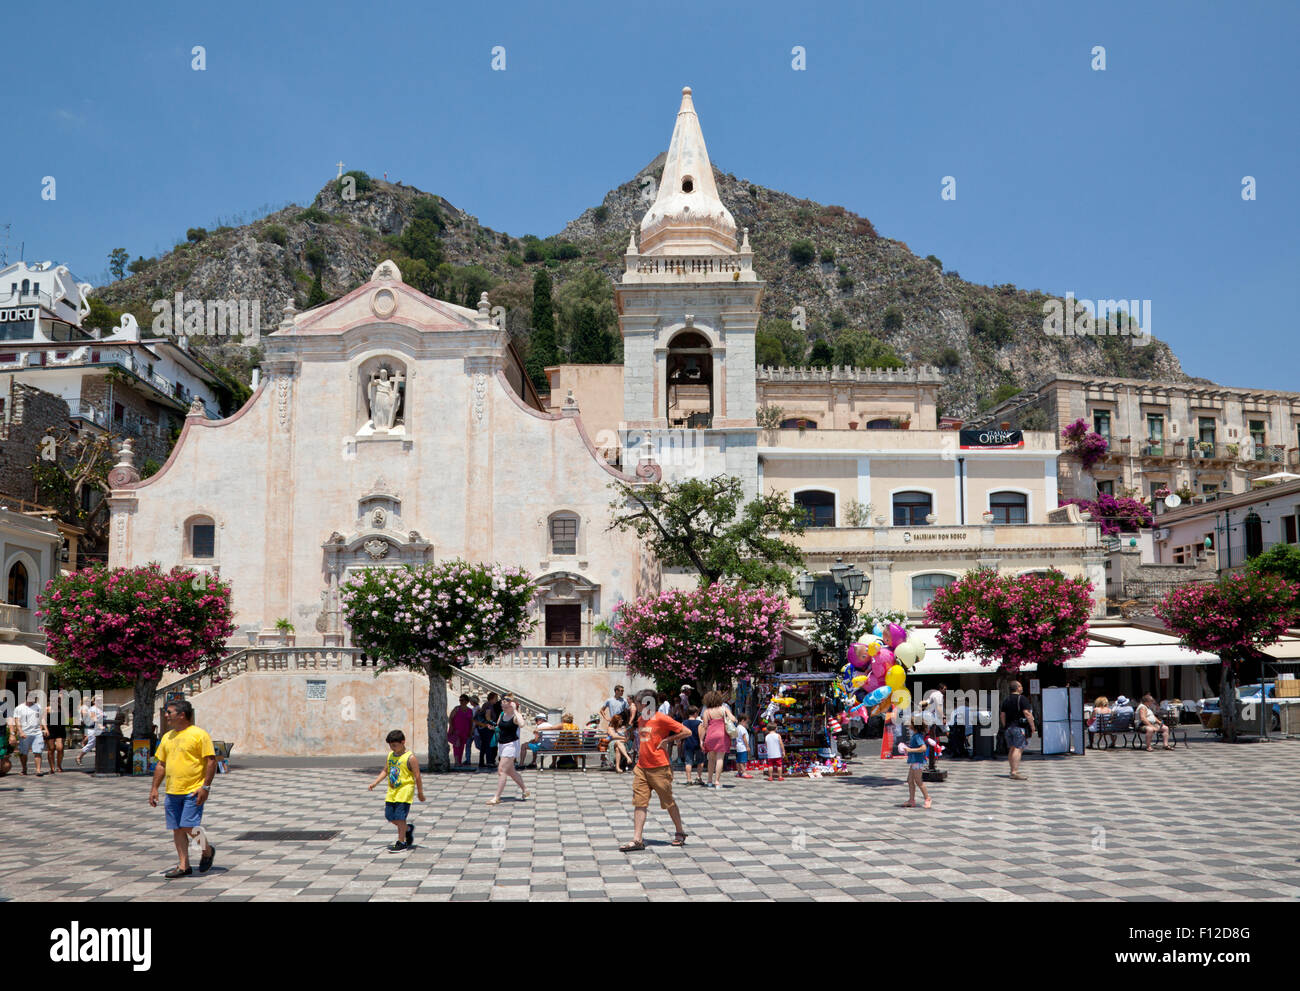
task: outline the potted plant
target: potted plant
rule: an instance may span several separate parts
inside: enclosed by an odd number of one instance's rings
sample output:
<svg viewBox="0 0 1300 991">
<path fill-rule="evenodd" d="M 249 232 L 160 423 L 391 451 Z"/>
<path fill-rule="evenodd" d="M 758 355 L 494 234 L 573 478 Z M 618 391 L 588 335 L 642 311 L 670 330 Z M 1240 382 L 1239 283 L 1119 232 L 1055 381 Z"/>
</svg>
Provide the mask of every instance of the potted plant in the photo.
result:
<svg viewBox="0 0 1300 991">
<path fill-rule="evenodd" d="M 982 514 L 982 519 L 985 525 L 993 524 L 995 517 L 993 511 L 987 511 Z"/>
<path fill-rule="evenodd" d="M 1000 421 L 1000 428 L 1003 430 L 1008 430 L 1012 427 L 1010 421 Z"/>
<path fill-rule="evenodd" d="M 1228 443 L 1224 446 L 1229 457 L 1234 459 L 1237 458 L 1240 450 L 1239 445 L 1235 443 Z"/>
<path fill-rule="evenodd" d="M 275 627 L 283 639 L 285 646 L 294 646 L 296 642 L 295 628 L 291 622 L 286 618 L 281 618 L 276 620 Z"/>
<path fill-rule="evenodd" d="M 606 620 L 602 618 L 593 625 L 592 631 L 597 640 L 598 645 L 602 646 L 606 646 L 613 631 L 611 627 Z"/>
<path fill-rule="evenodd" d="M 1208 441 L 1201 441 L 1196 444 L 1200 459 L 1201 458 L 1208 458 L 1212 455 L 1214 444 Z"/>
<path fill-rule="evenodd" d="M 849 428 L 852 430 L 857 430 L 859 425 L 859 421 L 854 420 L 849 422 Z"/>
<path fill-rule="evenodd" d="M 938 520 L 937 514 L 930 513 L 925 516 L 926 525 L 932 525 Z"/>
</svg>

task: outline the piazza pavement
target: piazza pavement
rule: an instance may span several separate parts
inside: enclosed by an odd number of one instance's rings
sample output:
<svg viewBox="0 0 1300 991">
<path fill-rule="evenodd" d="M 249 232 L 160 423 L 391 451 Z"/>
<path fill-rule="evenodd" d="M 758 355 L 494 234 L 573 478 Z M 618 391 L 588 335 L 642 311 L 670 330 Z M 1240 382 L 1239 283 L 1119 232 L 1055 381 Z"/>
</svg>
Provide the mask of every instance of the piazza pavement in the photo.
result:
<svg viewBox="0 0 1300 991">
<path fill-rule="evenodd" d="M 1193 736 L 1191 748 L 1150 754 L 1125 750 L 1025 760 L 1026 782 L 1008 780 L 1006 760 L 942 761 L 949 780 L 932 785 L 933 810 L 906 809 L 905 763 L 878 759 L 878 742 L 862 740 L 849 777 L 769 782 L 728 777 L 717 791 L 675 783 L 689 838 L 683 849 L 670 846 L 671 824 L 652 799 L 645 851 L 626 856 L 617 847 L 631 837 L 631 776 L 605 771 L 524 771 L 533 797 L 519 802 L 513 783 L 499 806 L 487 807 L 497 778 L 489 772 L 425 775 L 427 803 L 413 807 L 417 846 L 403 854 L 386 851 L 395 831 L 383 819 L 383 791 L 365 789 L 382 765 L 382 756 L 309 760 L 234 757 L 230 774 L 217 776 L 205 821 L 218 854 L 211 872 L 169 883 L 160 874 L 175 862 L 161 808 L 147 806 L 148 778 L 96 778 L 67 758 L 65 774 L 37 779 L 14 771 L 0 782 L 0 900 L 394 901 L 741 900 L 815 901 L 1284 900 L 1300 898 L 1300 821 L 1293 806 L 1300 775 L 1300 742 L 1287 740 L 1231 746 Z M 325 840 L 241 840 L 246 832 L 289 829 L 334 832 Z"/>
</svg>

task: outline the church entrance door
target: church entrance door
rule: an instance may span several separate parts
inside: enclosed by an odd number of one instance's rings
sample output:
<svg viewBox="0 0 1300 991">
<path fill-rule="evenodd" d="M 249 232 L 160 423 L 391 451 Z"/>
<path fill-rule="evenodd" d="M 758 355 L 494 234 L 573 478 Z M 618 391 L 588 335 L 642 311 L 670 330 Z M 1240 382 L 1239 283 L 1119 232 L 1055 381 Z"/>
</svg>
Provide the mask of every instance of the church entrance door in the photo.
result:
<svg viewBox="0 0 1300 991">
<path fill-rule="evenodd" d="M 547 605 L 545 613 L 545 634 L 547 646 L 575 646 L 581 643 L 581 604 L 561 604 L 559 605 Z"/>
</svg>

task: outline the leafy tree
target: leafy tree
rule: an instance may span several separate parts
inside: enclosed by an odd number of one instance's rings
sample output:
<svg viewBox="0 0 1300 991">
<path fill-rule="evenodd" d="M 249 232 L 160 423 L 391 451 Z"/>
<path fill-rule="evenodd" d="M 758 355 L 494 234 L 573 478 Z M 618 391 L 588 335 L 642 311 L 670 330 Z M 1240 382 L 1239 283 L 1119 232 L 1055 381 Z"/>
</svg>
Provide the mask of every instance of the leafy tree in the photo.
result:
<svg viewBox="0 0 1300 991">
<path fill-rule="evenodd" d="M 809 364 L 814 367 L 830 367 L 834 362 L 834 352 L 831 346 L 827 341 L 818 339 L 813 344 L 809 359 Z"/>
<path fill-rule="evenodd" d="M 1300 586 L 1268 570 L 1250 568 L 1228 574 L 1215 583 L 1185 584 L 1171 591 L 1155 608 L 1155 613 L 1179 639 L 1184 649 L 1214 652 L 1222 661 L 1220 708 L 1224 740 L 1231 742 L 1236 739 L 1237 672 L 1243 660 L 1257 656 L 1259 650 L 1275 642 L 1290 627 L 1300 624 Z"/>
<path fill-rule="evenodd" d="M 424 216 L 416 216 L 407 225 L 397 240 L 399 248 L 407 255 L 425 262 L 432 269 L 436 268 L 445 258 L 440 238 L 442 227 L 438 221 Z"/>
<path fill-rule="evenodd" d="M 1300 586 L 1300 545 L 1278 543 L 1251 560 L 1246 567 L 1251 571 L 1275 575 Z"/>
<path fill-rule="evenodd" d="M 806 332 L 794 326 L 790 320 L 768 319 L 760 319 L 756 336 L 756 347 L 760 335 L 765 339 L 773 339 L 778 343 L 783 357 L 772 367 L 790 367 L 803 365 L 808 347 Z"/>
<path fill-rule="evenodd" d="M 320 305 L 328 301 L 329 297 L 323 287 L 320 275 L 318 272 L 312 282 L 307 299 L 306 306 L 309 309 Z"/>
<path fill-rule="evenodd" d="M 555 315 L 557 350 L 562 352 L 566 343 L 571 354 L 575 347 L 580 319 L 585 312 L 588 320 L 594 317 L 597 328 L 606 333 L 612 332 L 617 326 L 617 314 L 614 306 L 612 284 L 597 271 L 592 269 L 584 269 L 563 285 L 555 295 Z"/>
<path fill-rule="evenodd" d="M 156 562 L 143 567 L 106 569 L 99 566 L 55 577 L 46 585 L 46 594 L 38 598 L 47 637 L 47 651 L 69 671 L 106 680 L 127 677 L 134 685 L 133 738 L 147 738 L 153 715 L 157 686 L 165 671 L 187 673 L 223 659 L 227 638 L 236 630 L 230 606 L 230 585 L 202 573 L 176 566 L 164 574 Z"/>
<path fill-rule="evenodd" d="M 807 630 L 806 640 L 824 656 L 836 657 L 840 649 L 842 633 L 838 611 L 824 611 L 815 613 L 812 627 Z M 877 613 L 857 612 L 848 628 L 849 643 L 853 643 L 872 631 L 877 622 L 883 626 L 891 623 L 906 624 L 906 613 L 895 611 Z M 841 664 L 847 659 L 841 658 L 837 662 Z"/>
<path fill-rule="evenodd" d="M 581 251 L 577 246 L 567 242 L 558 242 L 551 253 L 551 257 L 561 260 L 569 260 L 581 257 Z"/>
<path fill-rule="evenodd" d="M 455 277 L 455 295 L 459 297 L 463 305 L 472 309 L 477 308 L 480 297 L 482 293 L 490 290 L 495 283 L 495 279 L 487 269 L 479 265 L 471 265 L 457 269 Z"/>
<path fill-rule="evenodd" d="M 477 655 L 491 656 L 517 648 L 537 622 L 528 615 L 536 589 L 524 570 L 451 559 L 430 566 L 358 569 L 344 587 L 342 602 L 354 643 L 380 662 L 380 671 L 402 667 L 425 673 L 429 680 L 427 720 L 429 745 L 428 769 L 437 773 L 451 770 L 447 733 L 447 678 L 453 670 L 467 665 Z"/>
<path fill-rule="evenodd" d="M 1011 342 L 1014 337 L 1014 332 L 1005 314 L 998 311 L 991 318 L 982 313 L 976 315 L 971 324 L 970 330 L 975 337 L 987 342 L 996 348 L 1000 348 Z"/>
<path fill-rule="evenodd" d="M 780 339 L 771 334 L 759 330 L 755 336 L 755 347 L 756 367 L 781 367 L 788 364 L 783 346 Z"/>
<path fill-rule="evenodd" d="M 308 265 L 317 273 L 325 264 L 327 260 L 327 255 L 325 249 L 318 243 L 314 241 L 308 241 L 305 246 L 304 254 L 304 258 Z"/>
<path fill-rule="evenodd" d="M 613 347 L 610 335 L 600 327 L 599 318 L 594 308 L 589 305 L 583 305 L 578 312 L 577 327 L 573 336 L 570 352 L 570 361 L 580 364 L 601 364 L 610 363 L 613 358 Z"/>
<path fill-rule="evenodd" d="M 413 218 L 433 221 L 441 232 L 446 226 L 446 219 L 435 198 L 431 196 L 423 196 L 415 201 L 412 211 Z"/>
<path fill-rule="evenodd" d="M 751 586 L 793 591 L 792 568 L 803 564 L 800 548 L 782 538 L 787 535 L 803 535 L 806 513 L 786 496 L 775 492 L 759 496 L 742 505 L 743 489 L 739 477 L 720 475 L 709 480 L 691 479 L 634 486 L 619 482 L 610 485 L 617 495 L 611 503 L 611 530 L 635 532 L 665 568 L 683 567 L 696 570 L 701 587 L 732 579 Z"/>
<path fill-rule="evenodd" d="M 832 264 L 835 260 L 835 253 L 833 248 L 823 248 L 820 254 L 820 262 L 823 264 Z"/>
<path fill-rule="evenodd" d="M 962 363 L 962 359 L 960 354 L 955 348 L 947 347 L 942 350 L 934 361 L 941 368 L 952 368 L 959 367 Z"/>
<path fill-rule="evenodd" d="M 717 584 L 689 590 L 675 589 L 618 604 L 613 617 L 612 644 L 622 651 L 631 671 L 653 678 L 658 683 L 688 681 L 700 688 L 730 684 L 736 678 L 753 677 L 770 670 L 781 649 L 783 628 L 789 623 L 788 601 L 783 596 L 761 589 L 745 589 Z"/>
<path fill-rule="evenodd" d="M 792 243 L 789 248 L 789 256 L 796 266 L 802 267 L 811 263 L 816 256 L 816 250 L 812 242 L 806 239 L 801 239 Z"/>
<path fill-rule="evenodd" d="M 557 364 L 558 358 L 555 333 L 551 279 L 544 269 L 535 274 L 533 288 L 532 324 L 525 370 L 539 391 L 549 392 L 549 383 L 544 368 Z"/>
<path fill-rule="evenodd" d="M 31 467 L 38 501 L 54 509 L 61 520 L 86 529 L 87 533 L 84 543 L 88 549 L 106 546 L 108 505 L 105 500 L 111 491 L 106 478 L 115 463 L 112 435 L 87 432 L 74 433 L 69 427 L 51 434 L 55 441 L 52 453 L 43 441 L 35 447 L 35 459 Z M 87 500 L 83 494 L 98 491 L 103 495 L 89 511 L 82 507 Z"/>
<path fill-rule="evenodd" d="M 1045 574 L 1002 575 L 990 568 L 970 571 L 955 582 L 937 590 L 925 613 L 927 622 L 940 626 L 938 642 L 949 655 L 970 654 L 986 666 L 997 663 L 1001 670 L 1014 675 L 1024 664 L 1057 665 L 1082 654 L 1087 646 L 1088 620 L 1093 604 L 1091 583 L 1083 577 L 1068 578 L 1054 568 Z"/>
<path fill-rule="evenodd" d="M 898 330 L 902 328 L 904 321 L 903 312 L 896 306 L 891 304 L 887 306 L 883 314 L 882 325 L 884 331 L 889 332 Z"/>
<path fill-rule="evenodd" d="M 201 227 L 187 229 L 186 237 L 188 242 L 196 243 L 205 239 L 208 235 L 208 231 Z"/>
<path fill-rule="evenodd" d="M 263 228 L 262 235 L 264 239 L 280 246 L 285 246 L 287 242 L 287 231 L 283 226 L 276 224 L 271 224 Z"/>
<path fill-rule="evenodd" d="M 87 329 L 96 328 L 108 330 L 120 325 L 121 314 L 96 297 L 91 296 L 88 300 L 90 310 L 83 322 L 83 327 Z"/>
<path fill-rule="evenodd" d="M 127 267 L 129 263 L 129 255 L 124 248 L 118 247 L 111 251 L 109 257 L 109 270 L 114 279 L 120 281 L 126 277 Z"/>
<path fill-rule="evenodd" d="M 338 194 L 341 196 L 344 190 L 344 177 L 353 177 L 356 194 L 361 195 L 373 189 L 373 181 L 367 173 L 361 170 L 349 170 L 338 179 L 336 185 Z"/>
<path fill-rule="evenodd" d="M 937 256 L 931 254 L 926 256 L 926 260 L 932 263 L 936 269 L 942 271 L 943 265 L 941 261 Z"/>
<path fill-rule="evenodd" d="M 131 262 L 128 268 L 133 275 L 144 271 L 150 267 L 156 261 L 153 259 L 146 259 L 142 256 L 138 256 L 135 260 Z"/>
<path fill-rule="evenodd" d="M 833 354 L 833 364 L 852 367 L 873 368 L 905 368 L 905 364 L 892 347 L 861 328 L 844 330 L 836 339 Z"/>
</svg>

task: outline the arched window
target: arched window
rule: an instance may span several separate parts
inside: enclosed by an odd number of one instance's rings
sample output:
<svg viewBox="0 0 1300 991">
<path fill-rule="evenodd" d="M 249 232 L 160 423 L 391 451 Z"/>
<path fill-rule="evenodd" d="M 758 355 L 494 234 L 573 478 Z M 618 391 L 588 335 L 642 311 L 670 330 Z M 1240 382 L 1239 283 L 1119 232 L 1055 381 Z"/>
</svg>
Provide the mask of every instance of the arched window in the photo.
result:
<svg viewBox="0 0 1300 991">
<path fill-rule="evenodd" d="M 894 421 L 889 418 L 878 418 L 867 421 L 866 429 L 871 430 L 892 429 L 894 425 Z"/>
<path fill-rule="evenodd" d="M 806 515 L 806 526 L 811 527 L 835 527 L 835 495 L 831 492 L 810 490 L 797 493 L 793 496 L 795 504 L 803 508 Z"/>
<path fill-rule="evenodd" d="M 816 421 L 809 418 L 801 417 L 796 417 L 783 420 L 779 426 L 783 429 L 817 429 L 817 425 Z"/>
<path fill-rule="evenodd" d="M 993 514 L 995 524 L 1023 524 L 1028 523 L 1027 496 L 1022 493 L 1007 491 L 998 491 L 990 494 L 989 499 L 990 510 Z"/>
<path fill-rule="evenodd" d="M 30 292 L 30 280 L 24 279 L 21 284 L 21 292 L 24 296 Z"/>
<path fill-rule="evenodd" d="M 216 528 L 213 520 L 207 516 L 196 516 L 188 520 L 186 526 L 186 539 L 185 554 L 188 559 L 201 559 L 205 560 L 215 558 L 215 536 Z"/>
<path fill-rule="evenodd" d="M 705 428 L 711 426 L 713 411 L 713 362 L 710 341 L 697 330 L 686 330 L 675 335 L 669 343 L 667 359 L 666 415 L 672 427 Z"/>
<path fill-rule="evenodd" d="M 26 608 L 29 604 L 28 598 L 29 578 L 25 565 L 20 561 L 15 563 L 11 566 L 8 577 L 7 602 Z"/>
<path fill-rule="evenodd" d="M 912 610 L 924 610 L 932 600 L 937 590 L 951 584 L 956 580 L 953 576 L 944 574 L 923 574 L 912 577 Z"/>
<path fill-rule="evenodd" d="M 1253 510 L 1246 517 L 1244 523 L 1246 556 L 1249 560 L 1263 553 L 1262 520 Z"/>
<path fill-rule="evenodd" d="M 904 491 L 893 494 L 893 526 L 919 526 L 926 525 L 926 517 L 933 512 L 931 494 L 920 491 Z"/>
<path fill-rule="evenodd" d="M 572 556 L 577 554 L 579 519 L 575 514 L 560 513 L 551 517 L 549 521 L 549 537 L 551 554 L 558 556 Z"/>
</svg>

